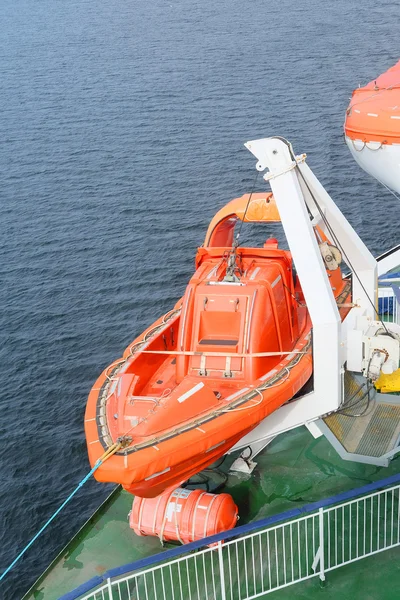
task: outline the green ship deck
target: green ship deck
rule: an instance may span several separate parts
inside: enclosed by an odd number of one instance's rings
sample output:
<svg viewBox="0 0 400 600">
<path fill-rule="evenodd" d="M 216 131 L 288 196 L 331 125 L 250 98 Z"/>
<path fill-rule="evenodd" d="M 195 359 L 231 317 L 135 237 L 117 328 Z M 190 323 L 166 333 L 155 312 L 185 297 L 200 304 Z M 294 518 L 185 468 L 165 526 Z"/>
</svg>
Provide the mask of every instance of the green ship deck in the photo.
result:
<svg viewBox="0 0 400 600">
<path fill-rule="evenodd" d="M 251 476 L 230 473 L 223 491 L 231 493 L 239 508 L 240 524 L 252 522 L 370 483 L 400 472 L 400 458 L 393 460 L 387 468 L 343 461 L 323 436 L 315 440 L 304 426 L 278 436 L 256 459 L 257 465 Z M 22 600 L 54 600 L 95 576 L 103 573 L 111 568 L 159 553 L 162 549 L 158 538 L 137 537 L 128 525 L 127 516 L 132 504 L 132 496 L 118 488 L 79 532 Z M 298 599 L 314 597 L 335 598 L 391 599 L 395 597 L 393 590 L 400 577 L 398 562 L 399 550 L 396 548 L 351 564 L 327 574 L 327 585 L 321 590 L 318 577 L 268 594 L 270 598 L 288 598 L 295 594 Z M 226 473 L 235 456 L 226 459 L 222 467 Z"/>
</svg>

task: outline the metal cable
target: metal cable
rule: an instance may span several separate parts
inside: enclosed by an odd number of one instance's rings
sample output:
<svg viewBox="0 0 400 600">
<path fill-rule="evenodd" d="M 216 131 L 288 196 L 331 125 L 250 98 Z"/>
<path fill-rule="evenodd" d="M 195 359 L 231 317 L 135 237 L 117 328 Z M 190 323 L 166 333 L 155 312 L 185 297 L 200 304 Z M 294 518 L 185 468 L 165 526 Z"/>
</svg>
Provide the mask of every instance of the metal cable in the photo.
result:
<svg viewBox="0 0 400 600">
<path fill-rule="evenodd" d="M 374 303 L 368 294 L 361 280 L 335 234 L 313 193 L 298 165 L 295 166 L 309 192 L 326 227 L 332 237 L 332 241 L 334 241 L 342 253 L 345 259 L 353 274 L 357 279 L 366 297 L 370 303 L 372 307 L 378 318 L 377 320 L 381 323 L 386 332 L 386 334 L 392 337 L 386 326 L 383 321 L 379 317 L 379 313 Z"/>
<path fill-rule="evenodd" d="M 236 238 L 234 242 L 234 247 L 238 247 L 239 238 L 241 233 L 242 228 L 247 212 L 252 196 L 254 192 L 256 183 L 258 178 L 259 172 L 257 171 L 253 184 L 245 210 L 243 216 L 243 218 L 240 223 L 238 232 L 236 236 Z"/>
<path fill-rule="evenodd" d="M 379 179 L 376 177 L 375 177 L 379 183 L 383 185 L 396 199 L 400 201 L 400 196 L 396 194 L 396 192 L 389 187 Z"/>
<path fill-rule="evenodd" d="M 370 395 L 371 389 L 375 389 L 370 384 L 369 380 L 367 383 L 367 391 L 364 396 L 351 404 L 344 404 L 342 409 L 338 409 L 340 410 L 336 411 L 344 416 L 355 418 L 366 416 L 370 413 L 369 411 L 371 403 L 374 401 L 376 394 L 376 389 L 373 399 Z M 354 413 L 345 412 L 352 409 L 359 405 L 365 398 L 367 395 L 367 403 L 365 408 L 359 413 L 354 414 Z M 371 406 L 371 412 L 372 412 L 374 406 Z"/>
</svg>

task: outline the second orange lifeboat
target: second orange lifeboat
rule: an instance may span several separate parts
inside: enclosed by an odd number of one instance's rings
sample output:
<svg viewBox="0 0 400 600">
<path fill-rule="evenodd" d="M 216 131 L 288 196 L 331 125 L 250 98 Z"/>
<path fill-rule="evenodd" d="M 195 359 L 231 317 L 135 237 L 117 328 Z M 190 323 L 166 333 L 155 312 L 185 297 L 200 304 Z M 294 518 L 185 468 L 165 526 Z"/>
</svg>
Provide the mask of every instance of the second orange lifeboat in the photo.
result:
<svg viewBox="0 0 400 600">
<path fill-rule="evenodd" d="M 312 376 L 311 323 L 300 284 L 294 270 L 291 253 L 278 247 L 276 240 L 270 239 L 261 247 L 235 247 L 234 228 L 237 221 L 265 222 L 280 221 L 278 212 L 272 193 L 257 193 L 233 200 L 220 210 L 210 223 L 203 246 L 197 251 L 195 271 L 182 298 L 171 311 L 156 321 L 125 350 L 124 354 L 100 375 L 89 396 L 85 418 L 85 428 L 90 461 L 93 466 L 106 450 L 118 441 L 121 448 L 97 469 L 94 476 L 100 481 L 121 483 L 129 492 L 142 497 L 152 497 L 180 484 L 217 460 L 266 417 L 297 394 Z M 338 267 L 329 272 L 330 285 L 339 304 L 348 302 L 350 285 Z M 317 226 L 315 232 L 320 244 L 327 241 Z"/>
<path fill-rule="evenodd" d="M 390 188 L 400 193 L 400 60 L 398 63 L 363 87 L 358 88 L 354 91 L 347 111 L 344 125 L 346 142 L 356 162 L 368 173 Z"/>
</svg>

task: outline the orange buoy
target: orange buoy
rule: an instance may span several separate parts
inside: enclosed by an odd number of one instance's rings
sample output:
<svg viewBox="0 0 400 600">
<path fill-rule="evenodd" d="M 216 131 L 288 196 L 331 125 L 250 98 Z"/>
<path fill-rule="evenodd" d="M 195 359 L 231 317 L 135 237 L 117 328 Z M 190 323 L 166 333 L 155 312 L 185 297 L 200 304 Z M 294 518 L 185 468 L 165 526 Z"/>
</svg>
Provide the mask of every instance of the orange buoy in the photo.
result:
<svg viewBox="0 0 400 600">
<path fill-rule="evenodd" d="M 238 519 L 238 509 L 230 495 L 225 493 L 219 495 L 208 493 L 198 489 L 192 490 L 178 488 L 173 491 L 169 490 L 154 498 L 143 498 L 136 496 L 133 501 L 132 510 L 129 517 L 129 524 L 136 534 L 142 536 L 158 536 L 161 541 L 179 541 L 184 544 L 234 528 Z"/>
</svg>

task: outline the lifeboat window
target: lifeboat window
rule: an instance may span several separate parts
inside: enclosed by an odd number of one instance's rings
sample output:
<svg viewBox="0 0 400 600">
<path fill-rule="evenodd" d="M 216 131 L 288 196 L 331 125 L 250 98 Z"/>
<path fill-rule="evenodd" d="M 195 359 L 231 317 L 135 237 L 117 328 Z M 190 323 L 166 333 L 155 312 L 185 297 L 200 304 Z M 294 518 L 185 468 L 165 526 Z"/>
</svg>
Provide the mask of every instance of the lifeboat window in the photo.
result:
<svg viewBox="0 0 400 600">
<path fill-rule="evenodd" d="M 226 346 L 236 346 L 238 342 L 238 339 L 210 339 L 204 338 L 206 339 L 201 339 L 199 342 L 200 345 L 207 345 Z"/>
</svg>

